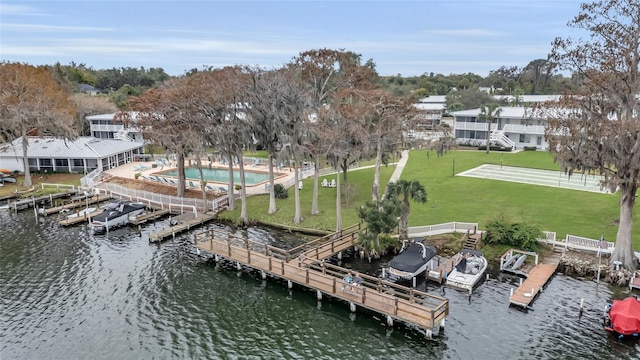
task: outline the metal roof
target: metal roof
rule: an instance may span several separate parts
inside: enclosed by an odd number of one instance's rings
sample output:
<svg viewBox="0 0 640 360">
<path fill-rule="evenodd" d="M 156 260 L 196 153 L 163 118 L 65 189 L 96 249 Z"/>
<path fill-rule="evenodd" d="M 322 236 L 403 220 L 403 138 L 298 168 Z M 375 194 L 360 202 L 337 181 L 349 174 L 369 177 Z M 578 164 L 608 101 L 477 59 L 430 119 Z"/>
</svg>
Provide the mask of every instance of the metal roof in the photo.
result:
<svg viewBox="0 0 640 360">
<path fill-rule="evenodd" d="M 57 158 L 96 159 L 103 158 L 131 150 L 143 147 L 144 144 L 140 142 L 131 142 L 114 139 L 99 139 L 91 137 L 79 137 L 74 140 L 67 140 L 50 137 L 29 137 L 29 145 L 27 151 L 29 158 Z M 0 144 L 0 157 L 22 157 L 22 138 L 18 138 L 11 143 Z"/>
</svg>

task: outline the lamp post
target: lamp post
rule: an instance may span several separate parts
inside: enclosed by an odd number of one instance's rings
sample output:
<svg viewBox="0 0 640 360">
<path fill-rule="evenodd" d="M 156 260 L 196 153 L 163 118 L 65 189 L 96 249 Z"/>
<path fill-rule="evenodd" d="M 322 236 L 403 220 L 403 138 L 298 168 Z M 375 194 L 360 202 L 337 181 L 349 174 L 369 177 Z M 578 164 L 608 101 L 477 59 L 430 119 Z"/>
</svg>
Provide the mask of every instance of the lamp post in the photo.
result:
<svg viewBox="0 0 640 360">
<path fill-rule="evenodd" d="M 500 169 L 502 170 L 503 163 L 504 153 L 505 148 L 503 145 L 501 148 L 501 165 Z"/>
</svg>

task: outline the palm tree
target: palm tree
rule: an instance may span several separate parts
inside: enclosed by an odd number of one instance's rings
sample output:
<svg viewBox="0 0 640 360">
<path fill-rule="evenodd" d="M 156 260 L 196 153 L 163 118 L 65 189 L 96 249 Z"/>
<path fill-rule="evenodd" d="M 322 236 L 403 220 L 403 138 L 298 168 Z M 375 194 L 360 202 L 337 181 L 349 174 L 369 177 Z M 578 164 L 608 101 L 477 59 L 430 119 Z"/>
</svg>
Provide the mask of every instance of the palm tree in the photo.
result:
<svg viewBox="0 0 640 360">
<path fill-rule="evenodd" d="M 398 180 L 398 181 L 391 183 L 387 186 L 387 197 L 391 200 L 397 200 L 400 204 L 401 208 L 399 230 L 399 237 L 400 241 L 407 240 L 408 238 L 408 221 L 410 209 L 410 200 L 421 203 L 427 203 L 427 194 L 423 185 L 421 185 L 419 181 L 413 180 Z"/>
<path fill-rule="evenodd" d="M 488 104 L 481 107 L 480 112 L 479 119 L 484 119 L 487 123 L 487 135 L 486 150 L 486 154 L 490 154 L 490 145 L 491 125 L 501 114 L 502 110 L 497 103 L 493 102 Z"/>
</svg>

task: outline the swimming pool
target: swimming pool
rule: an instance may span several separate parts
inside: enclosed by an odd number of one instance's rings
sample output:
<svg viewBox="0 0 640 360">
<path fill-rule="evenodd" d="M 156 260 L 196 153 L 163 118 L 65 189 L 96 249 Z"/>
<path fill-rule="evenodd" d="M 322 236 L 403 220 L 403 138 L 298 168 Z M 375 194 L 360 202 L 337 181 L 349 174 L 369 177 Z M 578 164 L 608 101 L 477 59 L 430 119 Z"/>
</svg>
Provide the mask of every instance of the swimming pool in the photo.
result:
<svg viewBox="0 0 640 360">
<path fill-rule="evenodd" d="M 229 173 L 228 169 L 222 168 L 203 168 L 203 178 L 209 182 L 229 183 Z M 245 169 L 245 177 L 246 185 L 249 186 L 255 185 L 268 180 L 268 173 L 264 172 L 258 172 L 250 171 Z M 197 167 L 185 167 L 185 175 L 187 179 L 199 181 L 200 177 L 199 171 Z M 171 170 L 167 171 L 159 172 L 158 175 L 178 177 L 178 173 L 177 170 Z M 239 171 L 234 171 L 233 174 L 235 184 L 240 184 L 240 175 Z M 274 177 L 280 176 L 281 174 L 274 173 Z"/>
</svg>

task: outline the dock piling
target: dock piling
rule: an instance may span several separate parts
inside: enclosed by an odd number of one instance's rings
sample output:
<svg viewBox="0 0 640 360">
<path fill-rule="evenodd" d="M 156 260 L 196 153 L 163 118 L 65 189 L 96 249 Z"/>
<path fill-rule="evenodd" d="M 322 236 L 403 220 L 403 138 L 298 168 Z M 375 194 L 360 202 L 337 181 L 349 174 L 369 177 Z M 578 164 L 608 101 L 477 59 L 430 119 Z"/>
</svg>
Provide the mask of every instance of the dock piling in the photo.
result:
<svg viewBox="0 0 640 360">
<path fill-rule="evenodd" d="M 318 301 L 322 300 L 322 292 L 319 290 L 316 291 L 316 296 Z"/>
<path fill-rule="evenodd" d="M 582 314 L 584 309 L 584 298 L 581 298 L 580 301 L 580 306 L 579 313 Z"/>
<path fill-rule="evenodd" d="M 415 288 L 416 286 L 416 277 L 412 277 L 412 287 Z"/>
<path fill-rule="evenodd" d="M 350 302 L 350 311 L 353 313 L 357 312 L 356 311 L 356 304 L 352 302 Z"/>
<path fill-rule="evenodd" d="M 293 282 L 290 280 L 288 280 L 287 283 L 288 289 L 292 289 L 293 285 Z"/>
<path fill-rule="evenodd" d="M 391 315 L 387 315 L 386 318 L 386 320 L 387 326 L 392 327 L 393 327 L 393 322 L 394 324 L 393 317 L 392 319 Z"/>
<path fill-rule="evenodd" d="M 267 276 L 266 272 L 263 270 L 261 270 L 261 278 L 262 280 L 266 280 Z"/>
</svg>

